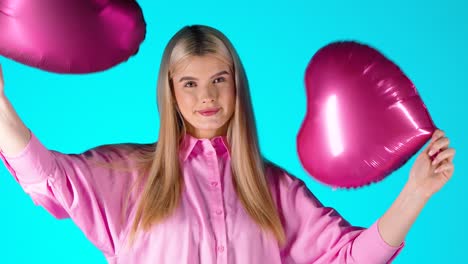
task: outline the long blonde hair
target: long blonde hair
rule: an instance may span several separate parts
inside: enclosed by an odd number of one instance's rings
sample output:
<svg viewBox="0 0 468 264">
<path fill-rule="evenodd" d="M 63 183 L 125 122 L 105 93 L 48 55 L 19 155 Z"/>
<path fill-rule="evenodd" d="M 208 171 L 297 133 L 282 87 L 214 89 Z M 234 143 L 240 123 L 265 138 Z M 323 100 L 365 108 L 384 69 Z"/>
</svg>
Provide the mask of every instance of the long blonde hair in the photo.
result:
<svg viewBox="0 0 468 264">
<path fill-rule="evenodd" d="M 174 69 L 181 61 L 192 56 L 214 55 L 224 60 L 230 65 L 235 77 L 236 93 L 234 114 L 229 123 L 226 137 L 230 147 L 231 164 L 234 188 L 246 211 L 263 230 L 271 231 L 281 245 L 285 243 L 285 233 L 276 207 L 268 186 L 266 175 L 266 166 L 269 162 L 263 159 L 260 153 L 248 82 L 243 66 L 236 51 L 231 43 L 223 33 L 211 27 L 198 25 L 184 27 L 173 36 L 165 48 L 160 66 L 157 87 L 157 100 L 160 117 L 160 126 L 158 142 L 140 148 L 133 157 L 141 171 L 139 176 L 133 187 L 142 185 L 142 192 L 129 236 L 129 241 L 132 245 L 137 232 L 142 229 L 147 232 L 152 225 L 170 216 L 179 204 L 184 184 L 178 154 L 181 141 L 186 131 L 185 121 L 176 106 L 171 77 Z"/>
</svg>

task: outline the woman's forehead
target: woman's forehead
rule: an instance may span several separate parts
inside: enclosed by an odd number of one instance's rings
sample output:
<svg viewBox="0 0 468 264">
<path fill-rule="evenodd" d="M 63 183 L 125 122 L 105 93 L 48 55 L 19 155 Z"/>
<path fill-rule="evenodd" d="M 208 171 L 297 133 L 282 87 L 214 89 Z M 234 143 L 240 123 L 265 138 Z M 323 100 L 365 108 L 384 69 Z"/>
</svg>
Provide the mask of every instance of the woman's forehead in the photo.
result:
<svg viewBox="0 0 468 264">
<path fill-rule="evenodd" d="M 215 74 L 223 70 L 228 71 L 226 72 L 231 73 L 231 68 L 229 63 L 225 59 L 218 55 L 192 55 L 185 58 L 176 63 L 173 67 L 173 76 L 178 75 L 192 74 L 193 75 L 206 75 Z"/>
</svg>

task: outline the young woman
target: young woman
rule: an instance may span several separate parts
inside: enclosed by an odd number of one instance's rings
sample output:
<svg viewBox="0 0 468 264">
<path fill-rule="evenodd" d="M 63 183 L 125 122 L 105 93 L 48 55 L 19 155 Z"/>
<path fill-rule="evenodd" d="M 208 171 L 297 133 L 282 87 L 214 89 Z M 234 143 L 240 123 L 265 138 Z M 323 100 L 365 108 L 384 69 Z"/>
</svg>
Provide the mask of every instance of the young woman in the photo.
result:
<svg viewBox="0 0 468 264">
<path fill-rule="evenodd" d="M 99 146 L 78 154 L 66 154 L 47 149 L 21 121 L 4 95 L 2 82 L 0 93 L 0 139 L 1 157 L 8 170 L 37 204 L 42 206 L 58 219 L 71 218 L 93 244 L 99 248 L 110 263 L 356 263 L 390 263 L 404 246 L 404 238 L 417 216 L 432 194 L 439 190 L 452 175 L 454 151 L 442 131 L 437 131 L 427 149 L 418 156 L 412 169 L 408 182 L 390 209 L 368 228 L 352 226 L 331 207 L 324 207 L 301 180 L 263 158 L 260 152 L 246 74 L 236 51 L 229 40 L 220 32 L 210 27 L 197 25 L 184 27 L 170 41 L 165 50 L 160 67 L 157 98 L 160 117 L 159 141 L 151 144 L 120 144 Z M 438 153 L 432 164 L 429 150 Z"/>
</svg>

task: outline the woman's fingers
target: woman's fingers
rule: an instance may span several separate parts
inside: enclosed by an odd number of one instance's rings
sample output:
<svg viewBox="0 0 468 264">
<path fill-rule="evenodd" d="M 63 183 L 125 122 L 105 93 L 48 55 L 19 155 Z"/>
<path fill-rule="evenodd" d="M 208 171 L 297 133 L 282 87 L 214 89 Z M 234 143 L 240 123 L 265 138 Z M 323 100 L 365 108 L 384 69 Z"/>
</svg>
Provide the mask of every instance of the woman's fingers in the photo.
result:
<svg viewBox="0 0 468 264">
<path fill-rule="evenodd" d="M 438 154 L 437 155 L 432 162 L 432 165 L 436 166 L 438 164 L 445 160 L 446 160 L 451 163 L 455 154 L 455 149 L 451 148 L 447 148 L 449 149 L 444 150 Z"/>
</svg>

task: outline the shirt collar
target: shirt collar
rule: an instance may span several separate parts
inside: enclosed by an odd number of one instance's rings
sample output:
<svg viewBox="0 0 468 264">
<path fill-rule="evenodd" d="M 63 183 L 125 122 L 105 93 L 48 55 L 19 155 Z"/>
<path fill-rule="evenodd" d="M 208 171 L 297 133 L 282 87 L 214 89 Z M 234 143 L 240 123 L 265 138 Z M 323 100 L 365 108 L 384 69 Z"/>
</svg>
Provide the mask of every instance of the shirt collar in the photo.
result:
<svg viewBox="0 0 468 264">
<path fill-rule="evenodd" d="M 197 138 L 193 136 L 188 133 L 186 133 L 183 138 L 179 148 L 179 157 L 184 161 L 192 154 L 203 153 L 203 146 L 210 142 L 213 147 L 218 155 L 222 154 L 225 152 L 227 152 L 229 156 L 230 154 L 228 141 L 226 136 L 217 136 L 211 139 L 203 138 Z"/>
</svg>

